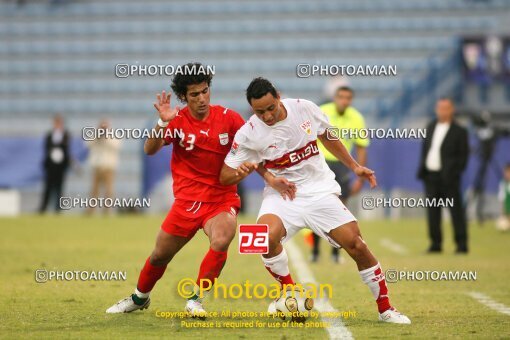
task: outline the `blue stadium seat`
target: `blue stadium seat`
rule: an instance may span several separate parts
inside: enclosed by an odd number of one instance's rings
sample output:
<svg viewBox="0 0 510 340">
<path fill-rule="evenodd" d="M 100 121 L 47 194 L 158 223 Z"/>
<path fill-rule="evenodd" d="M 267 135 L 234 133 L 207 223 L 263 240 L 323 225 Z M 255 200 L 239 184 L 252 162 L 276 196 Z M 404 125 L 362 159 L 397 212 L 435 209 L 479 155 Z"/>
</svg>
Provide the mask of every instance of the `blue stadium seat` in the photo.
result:
<svg viewBox="0 0 510 340">
<path fill-rule="evenodd" d="M 169 86 L 169 79 L 162 77 L 133 77 L 118 80 L 113 76 L 116 63 L 177 64 L 196 59 L 216 66 L 217 76 L 213 82 L 215 99 L 237 109 L 246 109 L 243 91 L 252 77 L 262 74 L 272 78 L 287 95 L 307 97 L 314 100 L 322 100 L 325 77 L 313 77 L 305 81 L 294 76 L 298 63 L 345 64 L 398 64 L 398 77 L 386 78 L 360 77 L 349 79 L 357 94 L 356 103 L 372 113 L 380 98 L 395 95 L 401 91 L 403 82 L 420 78 L 429 66 L 428 58 L 433 55 L 444 57 L 456 48 L 457 33 L 492 31 L 495 27 L 491 15 L 510 8 L 505 0 L 493 0 L 484 4 L 459 0 L 438 0 L 420 1 L 398 0 L 377 1 L 361 0 L 329 1 L 281 0 L 265 7 L 257 0 L 168 1 L 162 0 L 132 1 L 70 1 L 66 6 L 50 6 L 45 3 L 29 3 L 20 7 L 10 2 L 0 2 L 0 115 L 29 114 L 34 110 L 42 115 L 50 115 L 59 105 L 76 114 L 85 113 L 98 117 L 106 112 L 115 115 L 151 111 L 153 93 Z M 36 109 L 29 107 L 23 100 L 27 93 L 36 95 Z M 59 101 L 65 96 L 77 97 L 62 105 Z M 451 15 L 445 16 L 439 11 L 450 11 Z"/>
</svg>

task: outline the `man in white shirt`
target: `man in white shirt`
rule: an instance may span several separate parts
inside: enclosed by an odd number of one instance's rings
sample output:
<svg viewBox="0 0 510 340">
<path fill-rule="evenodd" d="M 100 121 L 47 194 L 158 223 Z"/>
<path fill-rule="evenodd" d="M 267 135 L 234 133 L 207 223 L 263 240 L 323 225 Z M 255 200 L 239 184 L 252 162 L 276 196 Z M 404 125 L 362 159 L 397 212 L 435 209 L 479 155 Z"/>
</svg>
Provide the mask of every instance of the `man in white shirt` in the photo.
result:
<svg viewBox="0 0 510 340">
<path fill-rule="evenodd" d="M 93 170 L 93 176 L 92 187 L 90 197 L 97 198 L 113 198 L 114 194 L 114 188 L 115 175 L 119 160 L 120 141 L 119 139 L 102 137 L 89 142 L 87 145 L 90 151 L 89 160 Z M 110 127 L 109 121 L 105 119 L 99 124 L 99 128 L 104 129 L 109 129 Z M 92 214 L 94 209 L 92 206 L 87 212 L 88 214 Z M 105 208 L 104 213 L 109 215 L 110 209 Z M 104 194 L 100 194 L 103 189 Z"/>
<path fill-rule="evenodd" d="M 427 127 L 427 136 L 423 143 L 421 158 L 421 162 L 417 176 L 424 181 L 427 199 L 453 199 L 453 205 L 450 209 L 454 230 L 456 247 L 456 253 L 463 254 L 468 253 L 467 221 L 461 195 L 460 184 L 461 176 L 467 164 L 469 150 L 467 130 L 459 125 L 454 120 L 455 106 L 450 98 L 442 98 L 437 101 L 436 108 L 437 119 L 433 120 Z M 427 208 L 428 225 L 431 244 L 428 250 L 429 253 L 438 253 L 442 252 L 441 206 Z"/>
<path fill-rule="evenodd" d="M 307 227 L 336 247 L 343 247 L 356 263 L 362 280 L 368 286 L 376 300 L 381 321 L 394 323 L 409 324 L 410 320 L 390 305 L 385 278 L 380 265 L 362 238 L 356 219 L 343 204 L 339 197 L 341 190 L 317 145 L 318 138 L 328 150 L 361 178 L 369 181 L 372 188 L 376 185 L 376 179 L 373 171 L 358 164 L 338 139 L 328 139 L 326 130 L 331 127 L 327 117 L 316 104 L 304 99 L 281 99 L 271 82 L 263 78 L 255 78 L 250 84 L 246 92 L 247 99 L 255 114 L 236 133 L 230 152 L 227 156 L 220 175 L 220 182 L 224 185 L 236 184 L 257 168 L 267 182 L 264 191 L 264 197 L 259 213 L 257 223 L 269 225 L 269 253 L 262 256 L 265 267 L 273 277 L 283 285 L 294 285 L 288 266 L 288 257 L 282 244 L 303 228 Z M 296 186 L 294 200 L 287 200 L 271 184 L 274 176 L 285 178 Z M 268 312 L 274 312 L 275 308 L 273 303 Z"/>
</svg>

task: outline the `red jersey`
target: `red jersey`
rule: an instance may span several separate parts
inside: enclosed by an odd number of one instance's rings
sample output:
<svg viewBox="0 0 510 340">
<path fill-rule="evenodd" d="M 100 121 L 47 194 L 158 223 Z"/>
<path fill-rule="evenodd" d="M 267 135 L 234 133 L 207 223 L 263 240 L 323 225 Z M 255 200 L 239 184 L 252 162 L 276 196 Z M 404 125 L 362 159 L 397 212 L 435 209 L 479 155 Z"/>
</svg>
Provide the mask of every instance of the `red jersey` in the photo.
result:
<svg viewBox="0 0 510 340">
<path fill-rule="evenodd" d="M 175 198 L 179 199 L 204 202 L 219 202 L 225 200 L 225 196 L 231 196 L 237 193 L 237 185 L 224 186 L 220 184 L 219 179 L 220 172 L 226 156 L 230 150 L 235 134 L 244 123 L 243 118 L 236 112 L 218 105 L 210 105 L 209 115 L 205 120 L 201 121 L 192 116 L 187 106 L 179 111 L 177 116 L 167 126 L 165 144 L 173 144 L 171 163 L 171 168 L 173 180 L 173 190 Z"/>
</svg>

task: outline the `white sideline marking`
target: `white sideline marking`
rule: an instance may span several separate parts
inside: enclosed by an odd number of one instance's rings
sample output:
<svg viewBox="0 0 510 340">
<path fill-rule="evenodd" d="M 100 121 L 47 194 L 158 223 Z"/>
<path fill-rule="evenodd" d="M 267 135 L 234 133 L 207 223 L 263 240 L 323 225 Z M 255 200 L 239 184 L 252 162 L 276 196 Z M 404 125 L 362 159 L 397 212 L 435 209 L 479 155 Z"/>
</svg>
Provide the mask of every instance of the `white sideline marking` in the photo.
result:
<svg viewBox="0 0 510 340">
<path fill-rule="evenodd" d="M 494 300 L 488 296 L 482 293 L 478 292 L 470 292 L 467 294 L 482 304 L 496 311 L 510 316 L 510 307 L 507 306 Z"/>
<path fill-rule="evenodd" d="M 407 254 L 408 252 L 407 248 L 399 244 L 394 242 L 390 239 L 386 238 L 384 238 L 380 240 L 380 245 L 390 250 L 395 253 L 403 255 Z"/>
<path fill-rule="evenodd" d="M 306 283 L 318 284 L 310 268 L 304 259 L 301 252 L 292 239 L 285 243 L 285 247 L 288 253 L 288 256 L 291 261 L 299 282 Z M 328 331 L 330 339 L 354 339 L 351 332 L 349 331 L 340 318 L 322 318 L 323 322 L 328 322 L 331 326 L 325 329 Z M 314 306 L 320 313 L 329 312 L 339 312 L 330 303 L 326 296 L 322 299 L 318 298 L 314 300 Z"/>
</svg>

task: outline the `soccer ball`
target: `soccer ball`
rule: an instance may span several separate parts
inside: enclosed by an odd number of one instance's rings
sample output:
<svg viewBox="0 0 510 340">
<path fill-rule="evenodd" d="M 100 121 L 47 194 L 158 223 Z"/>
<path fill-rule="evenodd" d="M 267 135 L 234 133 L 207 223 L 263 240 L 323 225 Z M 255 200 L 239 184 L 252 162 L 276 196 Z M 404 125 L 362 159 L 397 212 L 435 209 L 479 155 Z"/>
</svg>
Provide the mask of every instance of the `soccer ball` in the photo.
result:
<svg viewBox="0 0 510 340">
<path fill-rule="evenodd" d="M 508 231 L 510 228 L 510 223 L 509 219 L 505 216 L 502 216 L 496 220 L 496 229 L 502 231 Z"/>
<path fill-rule="evenodd" d="M 307 297 L 307 291 L 295 286 L 287 287 L 287 288 L 275 302 L 275 306 L 277 314 L 282 320 L 288 320 L 302 323 L 308 318 L 314 305 L 314 301 L 311 297 Z"/>
</svg>

